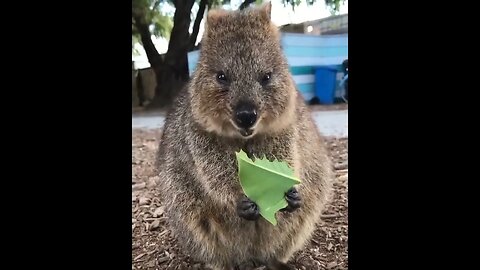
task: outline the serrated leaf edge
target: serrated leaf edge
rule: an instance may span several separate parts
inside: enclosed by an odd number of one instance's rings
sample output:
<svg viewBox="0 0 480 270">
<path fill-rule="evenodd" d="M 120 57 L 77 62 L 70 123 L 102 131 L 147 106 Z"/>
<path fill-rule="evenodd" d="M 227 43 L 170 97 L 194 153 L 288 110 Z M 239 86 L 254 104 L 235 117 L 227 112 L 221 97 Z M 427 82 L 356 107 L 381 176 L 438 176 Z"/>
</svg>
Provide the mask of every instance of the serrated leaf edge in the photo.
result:
<svg viewBox="0 0 480 270">
<path fill-rule="evenodd" d="M 270 172 L 290 179 L 293 180 L 298 183 L 301 183 L 301 180 L 296 177 L 289 176 L 279 172 L 274 171 L 270 169 L 260 165 L 256 163 L 248 157 L 246 153 L 242 150 L 239 151 L 241 152 L 236 152 L 237 157 L 238 157 L 243 160 L 250 164 L 263 169 Z M 278 159 L 275 159 L 273 162 L 276 162 L 274 161 L 281 163 L 285 161 L 278 161 Z M 288 164 L 285 165 L 290 168 L 288 165 Z M 265 157 L 262 159 L 266 159 Z M 266 161 L 272 162 L 268 160 Z"/>
</svg>

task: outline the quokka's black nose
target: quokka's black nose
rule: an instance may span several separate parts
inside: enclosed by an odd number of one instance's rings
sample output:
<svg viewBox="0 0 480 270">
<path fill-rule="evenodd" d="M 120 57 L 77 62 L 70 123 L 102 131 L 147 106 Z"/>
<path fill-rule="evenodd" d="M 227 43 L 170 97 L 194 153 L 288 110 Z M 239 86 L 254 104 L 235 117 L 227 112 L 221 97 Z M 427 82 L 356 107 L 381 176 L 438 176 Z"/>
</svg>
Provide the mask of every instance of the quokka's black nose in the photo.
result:
<svg viewBox="0 0 480 270">
<path fill-rule="evenodd" d="M 236 106 L 235 111 L 235 122 L 240 128 L 247 129 L 251 128 L 255 123 L 257 120 L 257 112 L 255 107 L 253 104 L 245 102 L 241 102 Z"/>
</svg>

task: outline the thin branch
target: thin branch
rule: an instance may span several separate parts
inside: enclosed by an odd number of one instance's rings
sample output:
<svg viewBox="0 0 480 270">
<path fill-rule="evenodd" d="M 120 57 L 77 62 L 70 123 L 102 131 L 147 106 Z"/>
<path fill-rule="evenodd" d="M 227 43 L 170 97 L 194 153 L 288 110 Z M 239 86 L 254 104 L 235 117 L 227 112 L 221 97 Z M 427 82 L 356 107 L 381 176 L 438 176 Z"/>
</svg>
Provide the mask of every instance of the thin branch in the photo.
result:
<svg viewBox="0 0 480 270">
<path fill-rule="evenodd" d="M 242 10 L 248 7 L 251 3 L 255 2 L 255 0 L 246 0 L 240 5 L 239 10 Z"/>
<path fill-rule="evenodd" d="M 195 46 L 195 45 L 199 31 L 200 25 L 202 20 L 204 16 L 205 11 L 208 1 L 209 0 L 201 0 L 200 4 L 199 5 L 199 9 L 196 16 L 193 28 L 192 33 L 190 36 L 189 46 L 188 50 L 191 51 Z"/>
</svg>

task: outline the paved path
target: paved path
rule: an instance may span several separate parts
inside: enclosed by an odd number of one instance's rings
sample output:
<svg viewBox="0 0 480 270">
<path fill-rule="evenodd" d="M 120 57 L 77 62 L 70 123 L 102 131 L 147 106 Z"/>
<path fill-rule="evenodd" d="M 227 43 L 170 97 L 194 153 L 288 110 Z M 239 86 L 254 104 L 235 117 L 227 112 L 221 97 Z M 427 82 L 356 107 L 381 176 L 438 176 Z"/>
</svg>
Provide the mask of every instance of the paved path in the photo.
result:
<svg viewBox="0 0 480 270">
<path fill-rule="evenodd" d="M 348 110 L 338 110 L 334 111 L 319 111 L 313 112 L 313 116 L 318 127 L 322 134 L 326 136 L 344 137 L 348 137 Z M 149 129 L 162 128 L 164 121 L 164 116 L 133 116 L 132 119 L 132 128 L 142 128 Z"/>
</svg>

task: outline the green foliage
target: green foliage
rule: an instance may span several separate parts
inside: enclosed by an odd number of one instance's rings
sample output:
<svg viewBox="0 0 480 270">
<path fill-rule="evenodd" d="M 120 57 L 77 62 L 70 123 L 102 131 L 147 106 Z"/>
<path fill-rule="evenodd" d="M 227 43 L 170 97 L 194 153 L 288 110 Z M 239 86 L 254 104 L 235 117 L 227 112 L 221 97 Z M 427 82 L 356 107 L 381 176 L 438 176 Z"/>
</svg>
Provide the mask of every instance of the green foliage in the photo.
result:
<svg viewBox="0 0 480 270">
<path fill-rule="evenodd" d="M 137 42 L 141 42 L 140 34 L 135 27 L 135 18 L 140 19 L 140 23 L 148 25 L 152 35 L 159 37 L 169 38 L 173 27 L 173 13 L 169 14 L 162 12 L 162 6 L 163 8 L 167 5 L 174 7 L 174 1 L 168 0 L 132 0 L 132 53 L 136 54 L 133 45 Z M 208 0 L 207 6 L 211 8 L 230 3 L 230 0 Z M 195 19 L 196 13 L 192 15 L 192 23 Z M 196 0 L 196 4 L 200 5 L 200 0 Z"/>
<path fill-rule="evenodd" d="M 157 14 L 154 15 L 151 20 L 153 28 L 152 33 L 154 35 L 158 37 L 163 37 L 168 39 L 170 36 L 171 30 L 173 27 L 173 23 L 172 18 L 161 13 L 157 11 Z"/>
<path fill-rule="evenodd" d="M 324 0 L 326 5 L 330 10 L 331 14 L 333 15 L 337 14 L 340 10 L 340 5 L 345 3 L 345 0 Z M 303 0 L 281 0 L 284 5 L 284 6 L 289 5 L 291 6 L 293 10 L 302 3 Z M 317 1 L 315 0 L 305 0 L 305 1 L 308 6 L 312 5 Z"/>
<path fill-rule="evenodd" d="M 256 203 L 259 208 L 260 214 L 263 217 L 273 225 L 277 224 L 275 213 L 284 208 L 288 205 L 285 199 L 285 193 L 293 186 L 300 183 L 300 180 L 294 176 L 294 171 L 290 168 L 286 162 L 276 160 L 270 161 L 265 158 L 256 158 L 255 161 L 247 157 L 246 152 L 242 151 L 236 153 L 238 165 L 240 183 L 245 194 L 249 199 Z"/>
<path fill-rule="evenodd" d="M 325 2 L 327 6 L 330 10 L 331 14 L 333 15 L 337 14 L 340 10 L 340 5 L 345 3 L 345 0 L 325 0 Z"/>
<path fill-rule="evenodd" d="M 132 54 L 136 56 L 140 55 L 140 52 L 136 49 L 135 49 L 134 45 L 141 42 L 140 39 L 140 35 L 138 31 L 132 21 Z"/>
<path fill-rule="evenodd" d="M 162 4 L 169 4 L 169 1 L 163 0 L 132 0 L 132 51 L 133 49 L 133 44 L 141 40 L 139 33 L 135 26 L 136 20 L 141 20 L 137 22 L 149 26 L 151 33 L 156 36 L 161 37 L 169 38 L 171 31 L 173 27 L 173 22 L 172 17 L 165 14 L 161 12 Z"/>
</svg>

